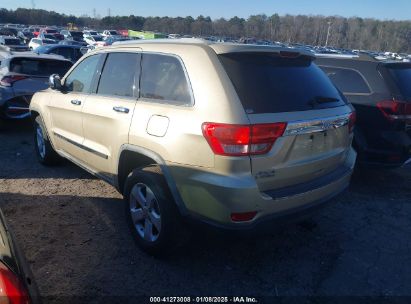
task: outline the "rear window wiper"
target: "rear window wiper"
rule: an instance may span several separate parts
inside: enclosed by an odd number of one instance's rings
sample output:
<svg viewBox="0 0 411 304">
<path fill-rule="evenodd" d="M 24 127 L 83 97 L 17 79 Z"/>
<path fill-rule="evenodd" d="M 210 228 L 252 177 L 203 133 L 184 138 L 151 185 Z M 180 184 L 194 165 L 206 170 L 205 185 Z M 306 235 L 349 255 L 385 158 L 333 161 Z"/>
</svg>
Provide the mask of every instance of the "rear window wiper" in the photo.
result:
<svg viewBox="0 0 411 304">
<path fill-rule="evenodd" d="M 341 100 L 339 99 L 334 97 L 322 96 L 314 96 L 311 100 L 307 101 L 309 102 L 307 103 L 313 107 L 314 107 L 317 105 L 319 105 L 324 103 L 337 102 Z"/>
</svg>

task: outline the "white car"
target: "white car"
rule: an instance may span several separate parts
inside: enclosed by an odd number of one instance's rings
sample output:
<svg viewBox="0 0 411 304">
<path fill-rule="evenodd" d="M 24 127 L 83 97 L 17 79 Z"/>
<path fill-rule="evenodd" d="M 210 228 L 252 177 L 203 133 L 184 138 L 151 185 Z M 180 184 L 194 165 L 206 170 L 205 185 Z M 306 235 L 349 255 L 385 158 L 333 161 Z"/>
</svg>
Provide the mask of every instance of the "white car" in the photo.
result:
<svg viewBox="0 0 411 304">
<path fill-rule="evenodd" d="M 102 36 L 98 35 L 85 35 L 84 37 L 84 41 L 89 45 L 93 46 L 98 47 L 106 46 L 107 45 L 105 41 L 104 41 Z"/>
<path fill-rule="evenodd" d="M 50 39 L 32 38 L 29 43 L 29 45 L 28 45 L 30 50 L 34 50 L 41 46 L 49 44 L 54 44 L 58 43 L 54 40 Z"/>
</svg>

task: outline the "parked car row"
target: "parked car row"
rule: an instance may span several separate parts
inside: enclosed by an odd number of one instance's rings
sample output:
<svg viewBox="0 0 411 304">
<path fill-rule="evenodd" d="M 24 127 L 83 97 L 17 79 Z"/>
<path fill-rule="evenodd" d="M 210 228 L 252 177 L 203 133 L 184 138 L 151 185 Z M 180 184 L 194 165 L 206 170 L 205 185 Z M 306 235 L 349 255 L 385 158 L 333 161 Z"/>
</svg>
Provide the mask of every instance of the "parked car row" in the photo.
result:
<svg viewBox="0 0 411 304">
<path fill-rule="evenodd" d="M 127 39 L 128 38 L 120 34 L 115 30 L 105 30 L 100 33 L 96 31 L 90 30 L 79 31 L 62 29 L 61 31 L 57 28 L 45 26 L 31 26 L 28 28 L 15 28 L 10 26 L 0 28 L 0 36 L 8 36 L 17 38 L 21 40 L 21 44 L 29 45 L 30 49 L 34 50 L 39 46 L 49 44 L 56 44 L 62 41 L 74 41 L 83 46 L 89 45 L 99 47 L 109 45 L 116 41 Z"/>
</svg>

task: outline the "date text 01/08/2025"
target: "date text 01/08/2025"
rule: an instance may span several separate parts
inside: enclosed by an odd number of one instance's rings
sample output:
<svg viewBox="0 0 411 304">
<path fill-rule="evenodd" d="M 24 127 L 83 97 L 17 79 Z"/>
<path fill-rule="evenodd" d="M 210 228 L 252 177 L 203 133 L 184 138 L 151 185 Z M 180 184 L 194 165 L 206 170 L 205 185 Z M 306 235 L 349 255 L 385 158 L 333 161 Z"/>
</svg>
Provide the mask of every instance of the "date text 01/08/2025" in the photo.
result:
<svg viewBox="0 0 411 304">
<path fill-rule="evenodd" d="M 203 297 L 199 296 L 195 297 L 186 296 L 182 297 L 175 297 L 150 297 L 150 303 L 258 303 L 258 300 L 254 297 L 232 296 L 234 297 Z"/>
</svg>

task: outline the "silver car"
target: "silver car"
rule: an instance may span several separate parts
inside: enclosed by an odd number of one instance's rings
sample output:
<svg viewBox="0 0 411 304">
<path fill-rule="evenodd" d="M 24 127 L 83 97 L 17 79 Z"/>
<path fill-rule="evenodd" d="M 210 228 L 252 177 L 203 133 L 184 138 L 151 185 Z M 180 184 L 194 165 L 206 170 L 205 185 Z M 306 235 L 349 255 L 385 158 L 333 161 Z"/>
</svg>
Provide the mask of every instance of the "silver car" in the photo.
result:
<svg viewBox="0 0 411 304">
<path fill-rule="evenodd" d="M 48 88 L 48 78 L 51 74 L 58 73 L 63 74 L 69 70 L 72 65 L 70 61 L 61 56 L 55 55 L 49 55 L 37 54 L 26 52 L 14 53 L 4 52 L 0 52 L 0 120 L 11 119 L 21 119 L 30 115 L 29 110 L 29 106 L 31 98 L 35 92 Z"/>
</svg>

